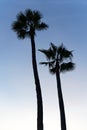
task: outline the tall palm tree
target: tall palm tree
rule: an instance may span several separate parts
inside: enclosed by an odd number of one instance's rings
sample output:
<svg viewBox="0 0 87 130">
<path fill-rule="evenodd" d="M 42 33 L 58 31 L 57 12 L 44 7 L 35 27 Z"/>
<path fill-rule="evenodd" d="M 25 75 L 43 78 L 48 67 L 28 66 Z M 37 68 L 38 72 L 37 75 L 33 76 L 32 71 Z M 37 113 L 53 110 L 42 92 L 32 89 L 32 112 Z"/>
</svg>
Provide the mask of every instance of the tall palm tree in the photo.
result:
<svg viewBox="0 0 87 130">
<path fill-rule="evenodd" d="M 72 58 L 73 56 L 72 51 L 67 50 L 62 43 L 59 47 L 55 46 L 52 42 L 50 48 L 46 50 L 44 49 L 39 49 L 40 52 L 44 53 L 47 59 L 47 62 L 40 62 L 40 64 L 43 64 L 48 65 L 50 73 L 54 74 L 56 75 L 57 85 L 58 96 L 59 102 L 60 115 L 61 125 L 61 130 L 66 130 L 66 120 L 65 113 L 64 104 L 62 91 L 60 77 L 60 72 L 64 72 L 69 71 L 74 69 L 74 63 L 72 62 Z"/>
<path fill-rule="evenodd" d="M 38 31 L 43 30 L 48 28 L 48 25 L 41 21 L 42 17 L 41 13 L 39 11 L 35 10 L 32 11 L 31 9 L 26 9 L 24 13 L 22 12 L 19 13 L 16 18 L 16 22 L 15 20 L 12 24 L 12 28 L 17 34 L 18 38 L 22 39 L 26 39 L 24 38 L 29 37 L 31 41 L 32 56 L 32 60 L 33 70 L 35 82 L 36 88 L 37 104 L 37 130 L 43 130 L 43 105 L 42 98 L 41 89 L 40 82 L 38 74 L 37 66 L 36 57 L 36 52 L 35 41 L 35 37 L 36 31 Z"/>
</svg>

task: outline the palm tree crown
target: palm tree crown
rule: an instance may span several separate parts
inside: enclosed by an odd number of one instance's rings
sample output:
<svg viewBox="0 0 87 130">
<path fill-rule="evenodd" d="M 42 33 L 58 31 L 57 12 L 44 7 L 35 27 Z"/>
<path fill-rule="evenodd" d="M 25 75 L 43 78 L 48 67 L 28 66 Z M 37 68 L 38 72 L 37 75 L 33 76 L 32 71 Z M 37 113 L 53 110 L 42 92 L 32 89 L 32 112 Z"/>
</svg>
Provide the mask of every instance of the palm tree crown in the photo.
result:
<svg viewBox="0 0 87 130">
<path fill-rule="evenodd" d="M 17 16 L 17 18 L 16 16 L 17 20 L 13 22 L 12 27 L 13 30 L 17 33 L 18 37 L 19 38 L 24 39 L 26 37 L 30 37 L 28 36 L 32 37 L 30 36 L 35 35 L 35 30 L 41 31 L 39 30 L 47 29 L 48 25 L 43 22 L 41 22 L 41 20 L 42 16 L 40 12 L 35 10 L 33 11 L 30 9 L 26 9 L 24 13 L 20 12 Z"/>
<path fill-rule="evenodd" d="M 40 64 L 44 64 L 49 66 L 49 71 L 53 74 L 57 73 L 56 72 L 56 66 L 57 68 L 56 63 L 57 61 L 58 63 L 58 68 L 60 72 L 64 72 L 69 71 L 74 69 L 75 65 L 72 61 L 72 57 L 73 57 L 72 51 L 67 50 L 62 43 L 59 47 L 55 46 L 52 42 L 50 45 L 50 48 L 46 50 L 44 49 L 39 49 L 40 52 L 44 53 L 47 59 L 47 62 L 40 62 Z"/>
</svg>

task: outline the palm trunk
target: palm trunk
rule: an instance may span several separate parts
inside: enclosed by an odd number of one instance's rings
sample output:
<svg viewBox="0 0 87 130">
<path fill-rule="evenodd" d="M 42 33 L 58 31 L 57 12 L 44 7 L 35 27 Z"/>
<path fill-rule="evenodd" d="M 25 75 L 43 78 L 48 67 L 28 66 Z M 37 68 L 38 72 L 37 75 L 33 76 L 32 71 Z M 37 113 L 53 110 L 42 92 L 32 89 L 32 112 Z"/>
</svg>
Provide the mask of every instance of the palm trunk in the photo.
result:
<svg viewBox="0 0 87 130">
<path fill-rule="evenodd" d="M 43 130 L 43 106 L 42 97 L 40 83 L 38 73 L 36 59 L 36 51 L 34 37 L 35 36 L 31 36 L 31 41 L 32 55 L 32 60 L 33 70 L 35 82 L 36 88 L 37 103 L 37 130 Z"/>
<path fill-rule="evenodd" d="M 66 130 L 66 120 L 65 115 L 64 104 L 62 91 L 60 77 L 59 67 L 58 60 L 56 66 L 57 66 L 56 69 L 57 67 L 56 72 L 57 88 L 58 94 L 59 104 L 60 114 L 61 126 L 61 130 Z"/>
</svg>

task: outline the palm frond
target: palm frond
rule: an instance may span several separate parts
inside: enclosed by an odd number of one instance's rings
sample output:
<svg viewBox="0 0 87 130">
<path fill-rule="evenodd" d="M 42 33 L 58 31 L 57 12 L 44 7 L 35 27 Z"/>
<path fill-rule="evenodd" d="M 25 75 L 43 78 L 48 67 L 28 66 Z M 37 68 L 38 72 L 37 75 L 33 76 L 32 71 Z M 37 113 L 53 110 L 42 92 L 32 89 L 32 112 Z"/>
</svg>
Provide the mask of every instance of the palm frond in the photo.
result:
<svg viewBox="0 0 87 130">
<path fill-rule="evenodd" d="M 56 72 L 56 67 L 52 67 L 54 68 L 50 68 L 49 71 L 51 74 L 55 74 Z"/>
<path fill-rule="evenodd" d="M 55 74 L 56 70 L 56 68 L 57 67 L 53 66 L 53 63 L 56 61 L 53 61 L 49 62 L 40 62 L 41 65 L 45 65 L 49 67 L 49 70 L 51 74 Z"/>
<path fill-rule="evenodd" d="M 51 50 L 49 49 L 47 50 L 43 49 L 39 49 L 40 53 L 41 51 L 46 57 L 48 61 L 51 57 Z"/>
<path fill-rule="evenodd" d="M 24 13 L 27 19 L 27 21 L 31 22 L 33 19 L 33 11 L 30 9 L 26 9 Z"/>
<path fill-rule="evenodd" d="M 23 39 L 26 37 L 27 31 L 27 27 L 26 18 L 22 12 L 20 12 L 17 16 L 17 20 L 12 23 L 12 28 L 17 34 L 18 38 Z"/>
<path fill-rule="evenodd" d="M 63 48 L 64 48 L 63 43 L 58 47 L 57 52 L 59 55 L 61 53 Z"/>
<path fill-rule="evenodd" d="M 63 44 L 60 44 L 62 45 L 58 47 L 58 48 L 59 61 L 61 62 L 68 59 L 71 60 L 72 60 L 73 55 L 72 52 L 74 51 L 69 51 L 69 50 L 65 48 Z"/>
<path fill-rule="evenodd" d="M 25 30 L 21 29 L 20 31 L 17 31 L 18 38 L 20 39 L 24 39 L 25 38 L 27 34 Z"/>
<path fill-rule="evenodd" d="M 52 59 L 56 58 L 55 59 L 58 57 L 57 56 L 57 46 L 55 46 L 52 42 L 50 45 L 52 55 Z"/>
<path fill-rule="evenodd" d="M 55 45 L 51 42 L 50 45 L 53 51 L 56 52 L 57 50 L 57 46 Z"/>
<path fill-rule="evenodd" d="M 18 38 L 23 39 L 25 38 L 26 34 L 26 29 L 23 28 L 24 25 L 22 23 L 15 21 L 14 21 L 12 25 L 12 29 L 17 33 Z"/>
<path fill-rule="evenodd" d="M 39 12 L 41 11 L 34 10 L 33 13 L 33 20 L 36 21 L 40 21 L 43 17 L 41 13 Z"/>
<path fill-rule="evenodd" d="M 18 13 L 18 15 L 16 17 L 19 22 L 24 23 L 25 21 L 25 24 L 27 20 L 25 14 L 24 14 L 22 12 Z"/>
<path fill-rule="evenodd" d="M 45 64 L 50 66 L 48 67 L 52 67 L 55 62 L 55 60 L 51 61 L 45 62 L 40 62 L 40 64 Z"/>
<path fill-rule="evenodd" d="M 50 63 L 48 62 L 40 62 L 41 65 L 48 65 Z"/>
<path fill-rule="evenodd" d="M 57 49 L 55 45 L 52 43 L 51 42 L 49 49 L 39 49 L 40 52 L 44 53 L 47 59 L 48 60 L 52 60 L 56 59 L 56 49 Z"/>
<path fill-rule="evenodd" d="M 65 58 L 69 58 L 73 57 L 72 51 L 71 51 L 64 49 L 63 48 L 61 55 L 61 56 Z"/>
<path fill-rule="evenodd" d="M 16 32 L 21 29 L 22 25 L 21 26 L 20 22 L 14 21 L 12 24 L 12 29 Z"/>
<path fill-rule="evenodd" d="M 69 63 L 62 63 L 60 66 L 60 72 L 64 72 L 74 70 L 75 66 L 75 64 L 71 62 L 67 62 Z"/>
<path fill-rule="evenodd" d="M 38 31 L 45 29 L 49 28 L 48 27 L 48 25 L 43 22 L 41 23 L 37 26 L 36 27 Z"/>
<path fill-rule="evenodd" d="M 55 60 L 51 61 L 50 60 L 48 66 L 49 68 L 50 69 L 51 69 L 55 67 Z"/>
</svg>

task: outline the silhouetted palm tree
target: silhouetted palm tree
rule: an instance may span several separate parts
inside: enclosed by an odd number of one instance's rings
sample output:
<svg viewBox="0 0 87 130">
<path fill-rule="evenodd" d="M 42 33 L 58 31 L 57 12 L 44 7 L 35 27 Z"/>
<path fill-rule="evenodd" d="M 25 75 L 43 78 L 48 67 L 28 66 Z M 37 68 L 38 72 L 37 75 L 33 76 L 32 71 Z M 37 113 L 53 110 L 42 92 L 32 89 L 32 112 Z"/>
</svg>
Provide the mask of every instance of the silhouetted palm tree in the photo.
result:
<svg viewBox="0 0 87 130">
<path fill-rule="evenodd" d="M 17 14 L 16 21 L 14 21 L 12 25 L 12 29 L 17 33 L 18 38 L 23 39 L 27 37 L 29 37 L 31 41 L 32 56 L 32 60 L 33 70 L 35 82 L 36 88 L 37 104 L 37 130 L 43 130 L 43 105 L 42 98 L 41 89 L 40 82 L 38 74 L 36 59 L 36 54 L 35 41 L 34 37 L 35 39 L 36 30 L 38 31 L 43 30 L 48 28 L 48 25 L 43 22 L 41 22 L 42 16 L 40 12 L 35 10 L 33 11 L 30 9 L 26 9 L 24 13 L 20 12 L 18 15 Z"/>
<path fill-rule="evenodd" d="M 61 123 L 61 130 L 66 130 L 66 120 L 64 106 L 63 96 L 62 91 L 60 77 L 60 72 L 64 72 L 69 71 L 74 69 L 74 63 L 72 62 L 72 58 L 73 56 L 72 51 L 67 50 L 62 43 L 59 47 L 55 46 L 52 42 L 50 48 L 46 50 L 44 49 L 39 49 L 40 52 L 44 53 L 47 59 L 47 62 L 40 62 L 40 64 L 43 64 L 48 65 L 49 69 L 49 70 L 51 73 L 56 75 L 57 85 L 58 96 L 59 102 L 60 115 Z"/>
</svg>

